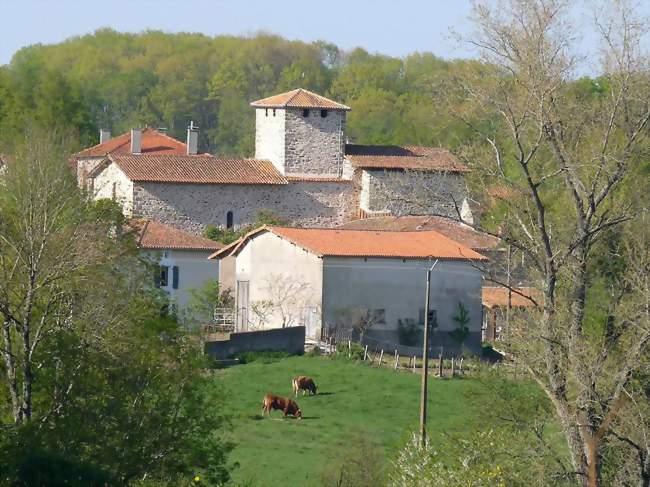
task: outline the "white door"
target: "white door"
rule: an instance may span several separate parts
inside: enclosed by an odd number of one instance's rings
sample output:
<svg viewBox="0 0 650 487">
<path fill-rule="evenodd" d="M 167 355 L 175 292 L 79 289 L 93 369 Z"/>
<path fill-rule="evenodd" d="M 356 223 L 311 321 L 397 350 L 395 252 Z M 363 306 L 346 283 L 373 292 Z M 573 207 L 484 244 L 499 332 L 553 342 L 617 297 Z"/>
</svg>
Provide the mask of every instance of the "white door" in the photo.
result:
<svg viewBox="0 0 650 487">
<path fill-rule="evenodd" d="M 236 331 L 248 331 L 249 307 L 249 281 L 237 281 L 236 301 L 237 311 L 236 324 Z"/>
</svg>

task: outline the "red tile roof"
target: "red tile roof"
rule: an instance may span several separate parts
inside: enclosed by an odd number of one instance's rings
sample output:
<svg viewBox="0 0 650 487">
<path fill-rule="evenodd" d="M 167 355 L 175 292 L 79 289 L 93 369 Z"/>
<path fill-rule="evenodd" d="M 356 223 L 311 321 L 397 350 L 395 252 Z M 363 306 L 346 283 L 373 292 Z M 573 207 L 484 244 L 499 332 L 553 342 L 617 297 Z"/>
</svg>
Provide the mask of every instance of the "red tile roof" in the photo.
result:
<svg viewBox="0 0 650 487">
<path fill-rule="evenodd" d="M 210 184 L 235 184 L 276 185 L 287 184 L 287 180 L 280 174 L 270 161 L 250 159 L 222 159 L 206 154 L 189 156 L 167 155 L 144 155 L 112 156 L 108 157 L 117 164 L 130 180 L 142 182 L 185 183 Z"/>
<path fill-rule="evenodd" d="M 229 246 L 209 257 L 216 258 L 237 253 L 249 239 L 262 232 L 268 231 L 305 249 L 319 256 L 364 257 L 404 258 L 423 259 L 430 258 L 446 260 L 472 260 L 483 261 L 488 259 L 484 256 L 459 243 L 454 241 L 435 231 L 411 232 L 391 232 L 309 228 L 300 228 L 265 226 L 252 231 L 235 244 Z"/>
<path fill-rule="evenodd" d="M 346 157 L 356 168 L 371 169 L 392 169 L 463 173 L 469 172 L 469 168 L 460 162 L 446 149 L 417 146 L 386 146 L 346 144 Z"/>
<path fill-rule="evenodd" d="M 351 110 L 348 106 L 341 104 L 317 94 L 301 88 L 252 102 L 251 106 L 258 108 L 283 108 L 287 107 L 298 108 L 309 108 L 339 110 Z"/>
<path fill-rule="evenodd" d="M 214 251 L 225 247 L 221 243 L 202 237 L 190 234 L 174 227 L 150 220 L 138 219 L 133 219 L 126 226 L 128 231 L 133 231 L 138 233 L 137 243 L 139 248 L 160 250 L 165 249 Z"/>
<path fill-rule="evenodd" d="M 437 216 L 385 216 L 373 218 L 366 218 L 352 221 L 341 225 L 336 228 L 343 229 L 373 231 L 421 231 L 434 230 L 476 251 L 492 250 L 498 248 L 501 242 L 498 238 L 475 230 L 468 226 L 451 219 Z"/>
<path fill-rule="evenodd" d="M 141 144 L 141 154 L 160 155 L 167 154 L 186 155 L 187 151 L 186 144 L 152 128 L 147 128 L 142 130 Z M 120 155 L 127 154 L 131 154 L 131 131 L 112 138 L 105 142 L 83 150 L 73 155 L 73 159 L 78 159 L 88 157 L 100 157 L 110 154 Z"/>
<path fill-rule="evenodd" d="M 541 305 L 543 297 L 542 293 L 537 289 L 525 287 L 514 288 L 510 295 L 510 302 L 512 307 L 532 307 Z M 482 305 L 488 308 L 501 307 L 508 307 L 508 288 L 500 286 L 498 287 L 482 287 Z"/>
<path fill-rule="evenodd" d="M 351 184 L 352 180 L 348 179 L 344 179 L 339 177 L 333 176 L 293 176 L 285 175 L 286 180 L 290 182 L 311 182 L 318 183 L 327 182 L 344 183 Z"/>
</svg>

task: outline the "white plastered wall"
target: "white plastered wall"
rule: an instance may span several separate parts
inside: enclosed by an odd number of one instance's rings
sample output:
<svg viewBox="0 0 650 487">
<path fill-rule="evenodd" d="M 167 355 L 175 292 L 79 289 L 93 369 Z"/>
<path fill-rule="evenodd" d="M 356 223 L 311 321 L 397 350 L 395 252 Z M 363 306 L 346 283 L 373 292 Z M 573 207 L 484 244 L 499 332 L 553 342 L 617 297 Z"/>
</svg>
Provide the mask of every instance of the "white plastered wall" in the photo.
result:
<svg viewBox="0 0 650 487">
<path fill-rule="evenodd" d="M 125 216 L 131 217 L 133 209 L 133 183 L 119 167 L 116 163 L 110 162 L 102 171 L 93 178 L 93 197 L 95 200 L 104 198 L 113 199 L 121 205 Z"/>
<path fill-rule="evenodd" d="M 306 325 L 308 336 L 320 330 L 321 305 L 322 301 L 322 259 L 315 255 L 269 232 L 265 232 L 252 238 L 244 247 L 236 257 L 236 278 L 237 282 L 248 281 L 249 291 L 249 329 L 260 328 L 281 328 L 284 320 L 285 325 Z M 237 303 L 239 309 L 243 303 Z"/>
</svg>

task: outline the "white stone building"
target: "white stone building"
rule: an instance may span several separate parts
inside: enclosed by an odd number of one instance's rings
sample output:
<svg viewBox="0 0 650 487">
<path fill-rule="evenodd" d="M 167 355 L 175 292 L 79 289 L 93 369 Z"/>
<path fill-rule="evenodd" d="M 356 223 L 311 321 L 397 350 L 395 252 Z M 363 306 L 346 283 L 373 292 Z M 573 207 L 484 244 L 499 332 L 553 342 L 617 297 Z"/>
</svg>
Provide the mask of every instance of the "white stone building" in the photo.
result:
<svg viewBox="0 0 650 487">
<path fill-rule="evenodd" d="M 136 129 L 114 138 L 103 130 L 100 143 L 73 156 L 79 182 L 95 198 L 112 198 L 121 204 L 126 215 L 156 220 L 198 235 L 208 225 L 231 227 L 254 223 L 261 210 L 267 210 L 295 225 L 330 227 L 362 216 L 416 214 L 452 214 L 467 196 L 463 176 L 467 169 L 446 150 L 411 146 L 366 146 L 346 144 L 346 115 L 349 107 L 302 89 L 298 89 L 251 103 L 256 113 L 255 159 L 217 157 L 198 152 L 198 129 L 192 125 L 188 129 L 186 143 L 181 142 L 153 129 Z"/>
<path fill-rule="evenodd" d="M 375 344 L 409 346 L 404 337 L 406 332 L 417 335 L 423 328 L 426 269 L 438 260 L 431 275 L 430 309 L 436 310 L 437 324 L 431 340 L 432 347 L 444 347 L 446 353 L 454 353 L 460 347 L 450 334 L 458 327 L 453 317 L 459 313 L 459 302 L 468 311 L 466 346 L 475 351 L 480 351 L 482 314 L 481 303 L 482 272 L 473 264 L 486 260 L 484 256 L 434 231 L 410 232 L 387 232 L 327 229 L 275 227 L 262 227 L 217 252 L 210 259 L 234 262 L 235 291 L 237 306 L 237 325 L 240 330 L 288 326 L 299 323 L 306 325 L 308 337 L 335 330 L 352 332 L 361 323 L 371 324 L 363 336 L 366 343 Z"/>
<path fill-rule="evenodd" d="M 208 281 L 217 281 L 219 274 L 219 263 L 207 257 L 224 246 L 220 243 L 201 237 L 196 236 L 172 227 L 153 221 L 140 219 L 130 221 L 126 229 L 135 233 L 138 249 L 159 266 L 152 277 L 156 286 L 164 290 L 169 296 L 171 304 L 176 307 L 179 311 L 186 307 L 191 296 L 190 290 L 201 288 Z"/>
</svg>

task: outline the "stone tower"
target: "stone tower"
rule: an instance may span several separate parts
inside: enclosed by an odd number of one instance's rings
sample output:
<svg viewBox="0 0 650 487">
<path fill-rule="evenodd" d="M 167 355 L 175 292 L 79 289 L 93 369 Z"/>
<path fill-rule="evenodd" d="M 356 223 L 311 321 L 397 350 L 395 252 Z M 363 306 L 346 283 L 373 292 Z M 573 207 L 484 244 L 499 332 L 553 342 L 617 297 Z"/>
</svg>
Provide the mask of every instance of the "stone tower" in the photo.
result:
<svg viewBox="0 0 650 487">
<path fill-rule="evenodd" d="M 281 174 L 289 176 L 317 176 L 340 177 L 344 158 L 346 112 L 351 108 L 303 89 L 298 89 L 256 101 L 250 104 L 256 109 L 255 159 L 269 159 Z"/>
</svg>

